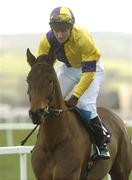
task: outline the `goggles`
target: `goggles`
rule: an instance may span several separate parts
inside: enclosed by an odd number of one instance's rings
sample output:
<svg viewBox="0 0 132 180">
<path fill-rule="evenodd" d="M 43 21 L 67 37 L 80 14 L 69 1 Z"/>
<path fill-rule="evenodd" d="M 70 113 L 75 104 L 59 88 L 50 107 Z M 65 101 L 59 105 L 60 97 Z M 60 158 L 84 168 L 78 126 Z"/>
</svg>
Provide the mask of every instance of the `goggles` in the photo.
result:
<svg viewBox="0 0 132 180">
<path fill-rule="evenodd" d="M 51 30 L 52 29 L 55 31 L 60 31 L 58 30 L 62 31 L 65 31 L 67 29 L 72 28 L 72 25 L 68 23 L 53 23 L 49 26 L 51 26 Z"/>
</svg>

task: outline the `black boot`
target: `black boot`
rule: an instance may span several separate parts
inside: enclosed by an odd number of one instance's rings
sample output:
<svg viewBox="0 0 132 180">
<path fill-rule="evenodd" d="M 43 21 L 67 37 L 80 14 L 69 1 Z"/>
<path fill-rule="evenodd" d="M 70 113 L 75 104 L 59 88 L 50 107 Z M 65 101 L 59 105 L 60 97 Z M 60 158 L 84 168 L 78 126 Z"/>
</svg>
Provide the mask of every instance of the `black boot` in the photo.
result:
<svg viewBox="0 0 132 180">
<path fill-rule="evenodd" d="M 105 133 L 104 128 L 101 121 L 99 117 L 98 116 L 90 120 L 89 127 L 90 130 L 93 136 L 93 139 L 95 143 L 97 146 L 97 152 L 99 157 L 103 159 L 109 159 L 111 157 L 106 145 L 105 139 L 106 135 L 106 131 Z"/>
</svg>

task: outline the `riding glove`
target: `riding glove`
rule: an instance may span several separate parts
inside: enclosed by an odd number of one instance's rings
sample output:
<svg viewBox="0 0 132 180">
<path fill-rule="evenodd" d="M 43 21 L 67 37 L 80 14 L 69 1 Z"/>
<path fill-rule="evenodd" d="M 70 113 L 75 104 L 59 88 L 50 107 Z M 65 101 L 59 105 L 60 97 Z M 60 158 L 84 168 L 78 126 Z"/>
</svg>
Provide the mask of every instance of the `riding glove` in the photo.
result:
<svg viewBox="0 0 132 180">
<path fill-rule="evenodd" d="M 78 98 L 76 96 L 72 95 L 70 99 L 67 101 L 66 100 L 66 105 L 69 107 L 75 107 L 78 102 Z"/>
</svg>

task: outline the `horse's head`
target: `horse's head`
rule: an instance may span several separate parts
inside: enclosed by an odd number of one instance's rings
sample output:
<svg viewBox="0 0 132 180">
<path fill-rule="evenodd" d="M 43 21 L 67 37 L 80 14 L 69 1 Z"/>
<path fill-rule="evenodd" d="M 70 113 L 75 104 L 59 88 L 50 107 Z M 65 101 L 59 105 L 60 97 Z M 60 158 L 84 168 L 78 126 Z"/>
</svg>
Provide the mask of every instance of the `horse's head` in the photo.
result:
<svg viewBox="0 0 132 180">
<path fill-rule="evenodd" d="M 31 67 L 31 69 L 27 77 L 28 88 L 28 92 L 30 101 L 30 109 L 29 114 L 35 124 L 36 123 L 44 116 L 47 111 L 48 107 L 52 107 L 53 103 L 54 103 L 53 98 L 54 100 L 54 95 L 56 80 L 56 74 L 54 70 L 53 65 L 49 58 L 50 57 L 46 55 L 42 55 L 37 58 L 32 54 L 31 53 L 29 49 L 27 49 L 27 60 L 29 64 Z"/>
</svg>

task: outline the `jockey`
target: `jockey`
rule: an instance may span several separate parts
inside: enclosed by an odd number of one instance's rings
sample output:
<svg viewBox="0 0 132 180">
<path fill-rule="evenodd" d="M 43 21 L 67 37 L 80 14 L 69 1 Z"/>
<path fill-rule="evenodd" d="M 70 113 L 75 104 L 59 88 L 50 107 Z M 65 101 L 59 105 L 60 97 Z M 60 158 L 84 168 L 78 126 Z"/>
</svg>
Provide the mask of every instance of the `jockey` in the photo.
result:
<svg viewBox="0 0 132 180">
<path fill-rule="evenodd" d="M 62 65 L 59 69 L 57 73 L 61 89 L 63 95 L 66 100 L 67 107 L 73 107 L 77 106 L 84 115 L 88 126 L 91 126 L 91 129 L 93 129 L 93 135 L 94 139 L 99 151 L 100 158 L 105 159 L 110 159 L 110 154 L 107 148 L 104 138 L 104 133 L 103 126 L 99 117 L 97 113 L 96 105 L 96 101 L 99 91 L 101 83 L 103 80 L 104 71 L 102 62 L 100 58 L 100 52 L 96 46 L 92 38 L 90 33 L 85 29 L 81 27 L 75 25 L 75 19 L 73 14 L 69 8 L 65 7 L 57 7 L 51 12 L 49 24 L 51 28 L 51 30 L 45 34 L 40 43 L 38 51 L 38 55 L 48 54 L 52 47 L 52 49 L 57 59 L 62 62 Z M 67 99 L 70 92 L 72 92 L 71 96 Z"/>
</svg>

